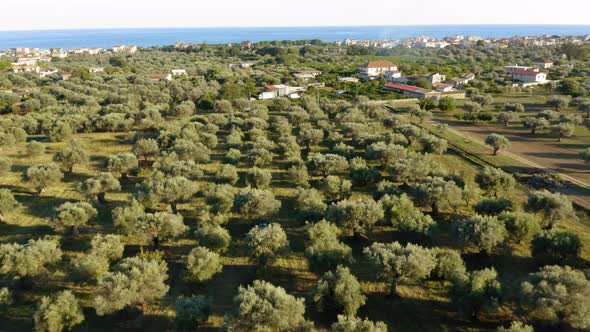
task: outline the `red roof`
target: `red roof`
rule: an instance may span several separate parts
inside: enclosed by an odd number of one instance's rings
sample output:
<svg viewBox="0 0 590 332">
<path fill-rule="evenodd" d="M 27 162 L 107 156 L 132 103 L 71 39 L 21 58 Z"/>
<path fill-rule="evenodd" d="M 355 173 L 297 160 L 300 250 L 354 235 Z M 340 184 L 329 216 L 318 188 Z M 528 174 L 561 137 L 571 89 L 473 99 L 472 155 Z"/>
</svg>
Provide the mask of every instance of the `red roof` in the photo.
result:
<svg viewBox="0 0 590 332">
<path fill-rule="evenodd" d="M 264 87 L 267 89 L 270 90 L 277 90 L 277 88 L 273 85 L 268 85 Z"/>
<path fill-rule="evenodd" d="M 541 72 L 532 70 L 515 70 L 511 72 L 513 73 L 511 74 L 515 75 L 532 76 L 538 76 L 536 75 L 541 74 Z"/>
<path fill-rule="evenodd" d="M 377 60 L 379 61 L 369 61 L 365 64 L 360 67 L 363 68 L 384 68 L 397 67 L 397 65 L 396 64 L 389 61 L 381 60 Z"/>
<path fill-rule="evenodd" d="M 427 93 L 432 91 L 425 89 L 415 86 L 405 84 L 397 83 L 388 83 L 383 86 L 386 88 L 393 89 L 403 91 L 418 93 Z"/>
</svg>

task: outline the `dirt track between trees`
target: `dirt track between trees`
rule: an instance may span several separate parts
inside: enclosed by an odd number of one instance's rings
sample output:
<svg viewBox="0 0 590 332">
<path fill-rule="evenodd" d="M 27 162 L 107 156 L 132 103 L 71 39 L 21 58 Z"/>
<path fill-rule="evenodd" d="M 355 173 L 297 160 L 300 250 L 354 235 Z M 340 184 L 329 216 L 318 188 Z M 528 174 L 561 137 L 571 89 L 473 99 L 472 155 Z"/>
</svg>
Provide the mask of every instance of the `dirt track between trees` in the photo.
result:
<svg viewBox="0 0 590 332">
<path fill-rule="evenodd" d="M 437 117 L 432 121 L 449 124 L 449 131 L 456 135 L 461 136 L 475 143 L 482 145 L 483 151 L 488 151 L 492 154 L 491 149 L 483 142 L 489 134 L 496 133 L 506 136 L 510 141 L 512 146 L 507 150 L 498 152 L 517 161 L 522 164 L 551 173 L 560 175 L 564 179 L 580 187 L 565 188 L 562 192 L 568 194 L 576 203 L 590 209 L 590 197 L 584 194 L 590 191 L 590 166 L 584 163 L 577 151 L 561 146 L 554 137 L 546 134 L 531 135 L 528 131 L 524 131 L 514 128 L 490 124 L 471 124 L 444 117 Z M 590 136 L 577 136 L 576 141 L 572 148 L 584 148 L 590 145 Z M 563 138 L 562 144 L 568 144 L 568 138 Z"/>
</svg>

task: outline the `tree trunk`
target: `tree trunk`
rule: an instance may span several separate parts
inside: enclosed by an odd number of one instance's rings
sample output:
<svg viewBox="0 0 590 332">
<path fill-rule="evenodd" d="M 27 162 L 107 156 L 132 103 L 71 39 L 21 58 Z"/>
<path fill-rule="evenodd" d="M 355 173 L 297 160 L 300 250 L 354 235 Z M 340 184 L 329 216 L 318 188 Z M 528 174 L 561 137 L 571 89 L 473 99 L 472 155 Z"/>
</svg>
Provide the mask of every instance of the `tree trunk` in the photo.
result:
<svg viewBox="0 0 590 332">
<path fill-rule="evenodd" d="M 72 165 L 67 167 L 67 171 L 68 173 L 72 173 L 73 171 L 73 167 L 75 166 Z"/>
<path fill-rule="evenodd" d="M 154 250 L 158 250 L 159 248 L 159 237 L 157 236 L 153 238 L 153 248 Z"/>
<path fill-rule="evenodd" d="M 99 202 L 99 203 L 104 204 L 107 202 L 105 197 L 106 193 L 99 193 L 97 194 L 97 198 Z"/>
<path fill-rule="evenodd" d="M 128 179 L 127 173 L 121 173 L 121 181 L 124 181 Z"/>
<path fill-rule="evenodd" d="M 170 205 L 173 213 L 176 213 L 174 214 L 178 213 L 177 204 L 176 202 L 171 202 Z"/>
<path fill-rule="evenodd" d="M 73 236 L 75 236 L 79 235 L 79 231 L 78 227 L 75 226 L 71 226 L 70 229 L 70 234 Z"/>
<path fill-rule="evenodd" d="M 437 201 L 433 201 L 431 205 L 432 213 L 434 216 L 438 216 L 439 212 L 439 208 L 438 203 Z"/>
<path fill-rule="evenodd" d="M 46 189 L 42 188 L 38 188 L 37 191 L 37 195 L 41 195 L 44 191 Z"/>
<path fill-rule="evenodd" d="M 391 298 L 394 298 L 398 296 L 397 291 L 397 279 L 393 279 L 390 286 L 390 294 L 389 294 Z"/>
<path fill-rule="evenodd" d="M 498 149 L 494 148 L 493 151 L 493 155 L 496 156 L 498 151 Z"/>
</svg>

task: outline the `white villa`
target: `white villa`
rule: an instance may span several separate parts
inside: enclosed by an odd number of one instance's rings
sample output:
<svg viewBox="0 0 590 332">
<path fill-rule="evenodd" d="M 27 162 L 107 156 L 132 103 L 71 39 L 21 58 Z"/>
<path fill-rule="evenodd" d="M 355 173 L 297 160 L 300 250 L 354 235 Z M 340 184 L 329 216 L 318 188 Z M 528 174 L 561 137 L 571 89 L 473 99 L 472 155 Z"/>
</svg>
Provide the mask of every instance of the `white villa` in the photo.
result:
<svg viewBox="0 0 590 332">
<path fill-rule="evenodd" d="M 546 82 L 547 80 L 547 74 L 539 71 L 531 70 L 516 70 L 512 72 L 513 78 L 514 80 L 519 81 L 526 83 L 539 83 Z"/>
<path fill-rule="evenodd" d="M 187 74 L 187 73 L 185 69 L 172 69 L 171 72 L 172 76 L 188 75 Z"/>
<path fill-rule="evenodd" d="M 389 76 L 395 77 L 397 75 L 401 76 L 401 73 L 399 73 L 397 65 L 389 61 L 379 60 L 381 61 L 369 61 L 363 65 L 358 68 L 359 74 L 363 77 L 369 79 L 374 79 L 382 75 L 386 75 L 386 73 L 391 73 Z"/>
<path fill-rule="evenodd" d="M 284 85 L 267 85 L 265 91 L 259 94 L 258 99 L 261 100 L 273 99 L 279 97 L 287 97 L 292 99 L 296 99 L 300 98 L 303 93 L 305 89 L 301 87 L 291 87 Z"/>
</svg>

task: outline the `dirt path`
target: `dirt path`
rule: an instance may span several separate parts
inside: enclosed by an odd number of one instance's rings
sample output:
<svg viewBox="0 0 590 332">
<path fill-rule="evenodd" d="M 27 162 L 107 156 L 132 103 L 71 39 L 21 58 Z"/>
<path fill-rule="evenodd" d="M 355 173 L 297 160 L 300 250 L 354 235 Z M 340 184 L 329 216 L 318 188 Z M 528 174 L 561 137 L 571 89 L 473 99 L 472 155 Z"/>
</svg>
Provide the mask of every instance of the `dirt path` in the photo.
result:
<svg viewBox="0 0 590 332">
<path fill-rule="evenodd" d="M 448 130 L 454 134 L 470 140 L 489 150 L 491 149 L 484 143 L 485 137 L 492 133 L 502 134 L 511 141 L 511 148 L 507 151 L 501 151 L 500 153 L 530 167 L 541 169 L 549 173 L 558 174 L 564 179 L 578 186 L 578 190 L 573 188 L 562 191 L 580 205 L 590 209 L 590 199 L 585 192 L 590 192 L 590 166 L 586 165 L 579 157 L 577 152 L 560 146 L 554 138 L 538 135 L 534 136 L 517 129 L 494 125 L 470 124 L 443 117 L 437 117 L 431 121 L 449 124 Z M 590 137 L 583 137 L 584 141 L 590 146 Z"/>
</svg>

